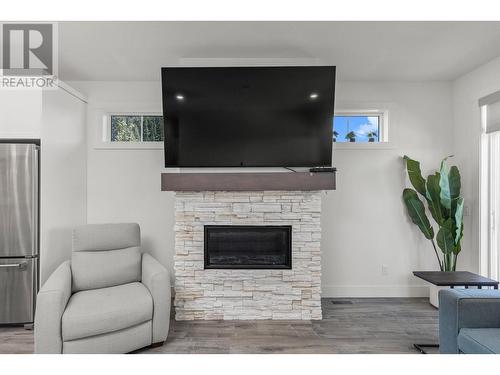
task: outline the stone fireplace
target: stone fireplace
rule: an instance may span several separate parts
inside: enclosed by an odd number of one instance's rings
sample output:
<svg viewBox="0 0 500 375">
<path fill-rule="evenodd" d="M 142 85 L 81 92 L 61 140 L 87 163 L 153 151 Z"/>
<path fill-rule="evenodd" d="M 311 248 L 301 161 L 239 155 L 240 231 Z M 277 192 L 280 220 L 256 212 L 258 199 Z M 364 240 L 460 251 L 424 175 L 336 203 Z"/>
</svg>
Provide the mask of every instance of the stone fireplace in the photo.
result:
<svg viewBox="0 0 500 375">
<path fill-rule="evenodd" d="M 248 319 L 298 319 L 309 320 L 322 318 L 320 295 L 321 283 L 321 253 L 320 249 L 321 235 L 321 196 L 319 191 L 271 191 L 231 192 L 208 191 L 204 192 L 175 192 L 175 316 L 177 320 Z"/>
</svg>

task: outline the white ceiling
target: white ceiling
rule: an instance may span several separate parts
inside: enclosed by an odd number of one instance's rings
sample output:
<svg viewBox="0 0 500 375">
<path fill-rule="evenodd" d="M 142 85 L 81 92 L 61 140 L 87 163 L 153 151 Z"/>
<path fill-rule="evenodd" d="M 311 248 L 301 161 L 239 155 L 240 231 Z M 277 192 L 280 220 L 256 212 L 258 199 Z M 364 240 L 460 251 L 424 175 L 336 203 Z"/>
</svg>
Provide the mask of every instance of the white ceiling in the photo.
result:
<svg viewBox="0 0 500 375">
<path fill-rule="evenodd" d="M 451 80 L 500 55 L 500 22 L 65 22 L 59 24 L 59 76 L 65 81 L 84 80 L 111 80 L 122 81 L 143 80 L 150 81 L 160 79 L 160 67 L 178 65 L 198 59 L 241 59 L 245 58 L 313 60 L 326 65 L 336 65 L 339 80 Z"/>
</svg>

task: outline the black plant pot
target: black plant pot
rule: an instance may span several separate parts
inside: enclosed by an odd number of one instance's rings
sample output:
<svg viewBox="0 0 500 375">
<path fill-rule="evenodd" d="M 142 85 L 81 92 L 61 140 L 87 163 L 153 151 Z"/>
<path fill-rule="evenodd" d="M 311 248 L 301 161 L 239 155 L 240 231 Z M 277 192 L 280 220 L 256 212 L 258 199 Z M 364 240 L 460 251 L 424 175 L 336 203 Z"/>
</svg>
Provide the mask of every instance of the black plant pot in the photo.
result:
<svg viewBox="0 0 500 375">
<path fill-rule="evenodd" d="M 369 137 L 368 142 L 373 142 L 376 140 L 374 138 L 370 138 Z"/>
<path fill-rule="evenodd" d="M 336 142 L 336 138 L 333 138 L 333 142 Z"/>
<path fill-rule="evenodd" d="M 351 142 L 355 142 L 356 141 L 355 138 L 350 138 L 349 141 Z"/>
</svg>

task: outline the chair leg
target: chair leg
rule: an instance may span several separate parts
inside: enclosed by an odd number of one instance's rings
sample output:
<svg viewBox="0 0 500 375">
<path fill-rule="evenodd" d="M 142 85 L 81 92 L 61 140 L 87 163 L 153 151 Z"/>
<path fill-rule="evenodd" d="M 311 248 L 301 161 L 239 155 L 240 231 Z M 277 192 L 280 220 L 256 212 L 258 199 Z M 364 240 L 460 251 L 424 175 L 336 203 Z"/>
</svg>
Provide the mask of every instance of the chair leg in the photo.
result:
<svg viewBox="0 0 500 375">
<path fill-rule="evenodd" d="M 163 346 L 164 342 L 165 341 L 160 341 L 162 342 L 152 343 L 150 346 L 150 348 L 155 348 Z"/>
</svg>

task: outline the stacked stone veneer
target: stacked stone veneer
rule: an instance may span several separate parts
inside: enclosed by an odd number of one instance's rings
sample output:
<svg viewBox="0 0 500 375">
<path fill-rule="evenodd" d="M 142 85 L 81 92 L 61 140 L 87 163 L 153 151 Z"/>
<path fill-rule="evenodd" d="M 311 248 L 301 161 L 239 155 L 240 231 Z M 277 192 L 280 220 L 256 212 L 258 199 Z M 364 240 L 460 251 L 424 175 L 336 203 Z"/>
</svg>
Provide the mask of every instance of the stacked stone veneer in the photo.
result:
<svg viewBox="0 0 500 375">
<path fill-rule="evenodd" d="M 263 192 L 176 192 L 175 205 L 175 315 L 177 320 L 248 319 L 302 319 L 306 320 L 322 318 L 320 295 L 321 281 L 321 254 L 320 249 L 321 231 L 320 224 L 321 202 L 320 192 L 284 191 Z M 204 225 L 292 225 L 292 270 L 233 269 L 204 269 Z"/>
</svg>

